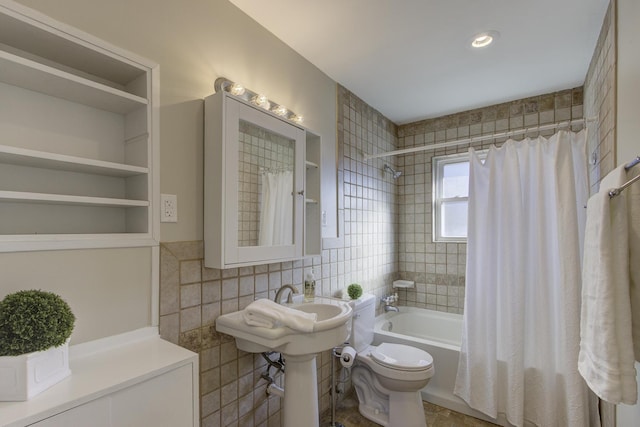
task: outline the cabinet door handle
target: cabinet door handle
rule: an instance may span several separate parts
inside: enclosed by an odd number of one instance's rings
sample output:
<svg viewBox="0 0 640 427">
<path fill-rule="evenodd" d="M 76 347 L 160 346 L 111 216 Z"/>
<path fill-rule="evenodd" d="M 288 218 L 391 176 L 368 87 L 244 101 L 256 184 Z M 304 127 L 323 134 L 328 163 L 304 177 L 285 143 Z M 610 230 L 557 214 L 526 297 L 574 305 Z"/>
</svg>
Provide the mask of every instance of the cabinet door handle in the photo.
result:
<svg viewBox="0 0 640 427">
<path fill-rule="evenodd" d="M 301 190 L 297 192 L 297 194 L 303 196 L 304 194 L 304 190 Z"/>
</svg>

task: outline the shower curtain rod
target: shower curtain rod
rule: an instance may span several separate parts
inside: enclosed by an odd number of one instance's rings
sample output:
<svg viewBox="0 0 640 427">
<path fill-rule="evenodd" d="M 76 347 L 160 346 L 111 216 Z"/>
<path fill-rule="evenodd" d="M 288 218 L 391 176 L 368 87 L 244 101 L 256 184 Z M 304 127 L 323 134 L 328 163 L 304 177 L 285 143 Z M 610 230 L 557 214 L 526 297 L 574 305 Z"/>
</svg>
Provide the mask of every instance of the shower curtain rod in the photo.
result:
<svg viewBox="0 0 640 427">
<path fill-rule="evenodd" d="M 613 189 L 609 191 L 609 197 L 612 198 L 620 194 L 624 190 L 631 185 L 640 179 L 640 174 L 633 178 L 628 181 L 620 187 Z M 638 156 L 633 160 L 625 165 L 625 170 L 628 170 L 640 163 L 640 156 Z"/>
<path fill-rule="evenodd" d="M 364 160 L 412 153 L 414 152 L 427 151 L 467 144 L 471 144 L 476 142 L 528 133 L 529 132 L 549 130 L 564 127 L 568 127 L 577 124 L 584 124 L 597 120 L 597 118 L 593 118 L 579 119 L 545 125 L 524 128 L 518 130 L 496 133 L 474 137 L 466 138 L 435 144 L 409 148 L 371 155 L 365 154 Z"/>
</svg>

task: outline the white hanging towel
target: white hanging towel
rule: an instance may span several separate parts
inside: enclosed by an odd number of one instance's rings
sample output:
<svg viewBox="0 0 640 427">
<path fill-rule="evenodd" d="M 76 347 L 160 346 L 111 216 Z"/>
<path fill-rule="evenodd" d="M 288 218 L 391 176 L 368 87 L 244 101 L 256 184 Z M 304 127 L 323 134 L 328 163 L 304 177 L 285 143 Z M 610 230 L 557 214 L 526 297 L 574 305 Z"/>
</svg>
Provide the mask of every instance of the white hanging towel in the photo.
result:
<svg viewBox="0 0 640 427">
<path fill-rule="evenodd" d="M 621 186 L 626 180 L 626 172 L 623 165 L 613 171 L 602 180 L 599 192 L 588 200 L 582 280 L 581 335 L 578 368 L 580 373 L 590 388 L 603 400 L 613 403 L 635 404 L 637 397 L 636 372 L 634 366 L 634 354 L 632 338 L 632 321 L 630 289 L 629 236 L 628 209 L 625 191 L 613 198 L 609 198 L 609 190 Z"/>
<path fill-rule="evenodd" d="M 629 242 L 630 280 L 631 314 L 632 312 L 632 329 L 635 360 L 640 362 L 640 183 L 636 182 L 625 190 L 626 194 L 629 230 L 628 228 Z M 630 179 L 640 174 L 640 164 L 627 171 L 627 178 Z"/>
</svg>

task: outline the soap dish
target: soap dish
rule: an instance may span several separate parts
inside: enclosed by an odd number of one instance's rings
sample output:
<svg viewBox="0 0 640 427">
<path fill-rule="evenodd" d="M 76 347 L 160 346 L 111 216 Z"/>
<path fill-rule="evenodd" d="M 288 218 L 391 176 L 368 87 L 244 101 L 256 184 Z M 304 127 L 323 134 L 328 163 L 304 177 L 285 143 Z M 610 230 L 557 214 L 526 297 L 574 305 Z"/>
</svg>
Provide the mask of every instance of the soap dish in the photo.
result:
<svg viewBox="0 0 640 427">
<path fill-rule="evenodd" d="M 404 280 L 397 280 L 393 281 L 393 288 L 413 288 L 415 287 L 415 283 L 414 281 Z"/>
</svg>

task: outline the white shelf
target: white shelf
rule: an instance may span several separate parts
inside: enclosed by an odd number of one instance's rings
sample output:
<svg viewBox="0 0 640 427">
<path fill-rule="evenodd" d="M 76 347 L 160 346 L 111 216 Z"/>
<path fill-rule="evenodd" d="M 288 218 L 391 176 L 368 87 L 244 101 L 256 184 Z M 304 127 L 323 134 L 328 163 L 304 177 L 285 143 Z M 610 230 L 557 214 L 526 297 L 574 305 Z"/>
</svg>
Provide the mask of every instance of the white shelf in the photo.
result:
<svg viewBox="0 0 640 427">
<path fill-rule="evenodd" d="M 65 195 L 41 193 L 6 191 L 0 191 L 0 201 L 28 203 L 60 204 L 65 205 L 90 206 L 115 207 L 129 208 L 130 207 L 147 207 L 151 204 L 146 200 L 136 200 L 107 198 Z"/>
<path fill-rule="evenodd" d="M 319 166 L 321 163 L 321 138 L 307 130 L 306 137 L 305 164 L 306 164 L 305 185 L 305 192 L 306 196 L 305 203 L 305 256 L 320 255 L 322 250 L 321 237 L 321 219 L 322 215 L 321 200 L 321 170 Z"/>
<path fill-rule="evenodd" d="M 30 251 L 35 249 L 43 251 L 48 250 L 81 249 L 90 249 L 98 247 L 103 248 L 122 248 L 151 246 L 155 245 L 155 241 L 148 233 L 105 233 L 101 234 L 48 234 L 26 235 L 0 235 L 0 253 Z M 100 245 L 95 245 L 98 240 Z"/>
<path fill-rule="evenodd" d="M 0 51 L 0 81 L 5 83 L 59 98 L 119 114 L 125 114 L 147 105 L 148 101 L 144 98 L 83 78 L 4 51 Z"/>
<path fill-rule="evenodd" d="M 0 110 L 7 111 L 0 124 L 0 205 L 2 220 L 0 231 L 0 252 L 31 251 L 88 248 L 157 246 L 160 224 L 156 211 L 159 195 L 158 110 L 154 104 L 158 98 L 158 65 L 98 39 L 11 2 L 5 4 L 0 0 Z"/>
<path fill-rule="evenodd" d="M 0 145 L 0 163 L 4 163 L 32 167 L 83 173 L 96 174 L 117 177 L 126 177 L 147 174 L 149 173 L 149 169 L 145 167 L 135 166 L 65 155 L 20 148 L 11 146 Z"/>
</svg>

